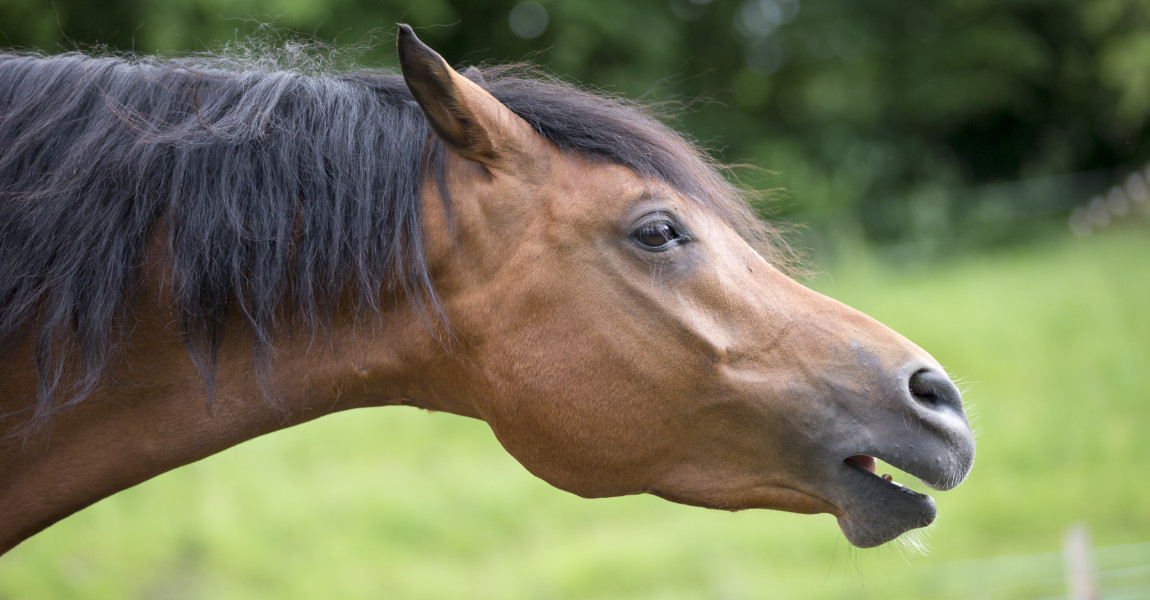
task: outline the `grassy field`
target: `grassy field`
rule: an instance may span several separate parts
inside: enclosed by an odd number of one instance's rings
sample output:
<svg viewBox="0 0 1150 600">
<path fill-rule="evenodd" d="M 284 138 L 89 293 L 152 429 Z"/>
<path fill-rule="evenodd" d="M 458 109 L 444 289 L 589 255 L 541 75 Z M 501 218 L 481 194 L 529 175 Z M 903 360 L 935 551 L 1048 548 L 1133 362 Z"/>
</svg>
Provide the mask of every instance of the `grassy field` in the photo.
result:
<svg viewBox="0 0 1150 600">
<path fill-rule="evenodd" d="M 1150 465 L 1145 439 L 1150 418 L 1150 235 L 1145 230 L 1129 230 L 978 257 L 915 272 L 885 270 L 862 260 L 835 265 L 815 286 L 879 318 L 929 350 L 964 384 L 981 432 L 978 461 L 967 484 L 936 496 L 941 512 L 927 556 L 909 555 L 894 547 L 862 552 L 846 545 L 832 517 L 763 512 L 723 513 L 679 506 L 648 497 L 587 501 L 556 491 L 519 468 L 481 422 L 399 408 L 350 412 L 257 440 L 139 486 L 73 516 L 0 559 L 0 598 L 805 598 L 1050 597 L 1064 592 L 1058 551 L 1065 528 L 1080 521 L 1091 529 L 1105 587 L 1150 595 Z"/>
</svg>

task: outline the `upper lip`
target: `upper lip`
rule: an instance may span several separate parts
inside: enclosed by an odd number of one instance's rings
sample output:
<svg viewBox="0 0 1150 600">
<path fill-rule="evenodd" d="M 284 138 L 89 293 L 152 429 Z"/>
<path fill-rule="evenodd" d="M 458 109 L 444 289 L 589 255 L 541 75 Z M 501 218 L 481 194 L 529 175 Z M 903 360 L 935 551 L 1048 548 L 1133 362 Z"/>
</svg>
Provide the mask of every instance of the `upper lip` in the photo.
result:
<svg viewBox="0 0 1150 600">
<path fill-rule="evenodd" d="M 899 452 L 897 451 L 879 452 L 872 454 L 853 454 L 842 461 L 848 465 L 878 476 L 875 466 L 876 459 L 881 460 L 896 469 L 914 477 L 930 488 L 939 491 L 950 490 L 962 482 L 970 465 L 956 465 L 956 460 L 951 456 L 933 456 Z"/>
<path fill-rule="evenodd" d="M 916 492 L 905 485 L 897 481 L 897 476 L 886 473 L 879 475 L 877 468 L 877 461 L 875 457 L 860 454 L 850 456 L 842 462 L 848 467 L 865 473 L 869 479 L 862 480 L 874 485 L 887 486 L 890 490 L 922 496 L 927 496 Z M 920 482 L 937 489 L 921 477 L 917 477 Z M 915 475 L 915 473 L 899 469 L 906 474 Z"/>
</svg>

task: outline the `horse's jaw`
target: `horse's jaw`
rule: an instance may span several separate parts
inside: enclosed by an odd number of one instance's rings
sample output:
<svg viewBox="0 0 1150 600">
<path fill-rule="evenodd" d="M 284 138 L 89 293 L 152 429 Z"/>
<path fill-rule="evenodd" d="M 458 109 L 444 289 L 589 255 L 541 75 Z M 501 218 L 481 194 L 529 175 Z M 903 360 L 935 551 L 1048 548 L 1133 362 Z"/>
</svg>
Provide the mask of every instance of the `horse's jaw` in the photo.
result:
<svg viewBox="0 0 1150 600">
<path fill-rule="evenodd" d="M 937 508 L 934 501 L 930 496 L 920 493 L 850 462 L 843 462 L 839 479 L 845 499 L 837 504 L 842 512 L 836 517 L 844 535 L 852 545 L 862 548 L 874 547 L 890 541 L 911 530 L 928 526 L 933 522 L 937 514 Z"/>
</svg>

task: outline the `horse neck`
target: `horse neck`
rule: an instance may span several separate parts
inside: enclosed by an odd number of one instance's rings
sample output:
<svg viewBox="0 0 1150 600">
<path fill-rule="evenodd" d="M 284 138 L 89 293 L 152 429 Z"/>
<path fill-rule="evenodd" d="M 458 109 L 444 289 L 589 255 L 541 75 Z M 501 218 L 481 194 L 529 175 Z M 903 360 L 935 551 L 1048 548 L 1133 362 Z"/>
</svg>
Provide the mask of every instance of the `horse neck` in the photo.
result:
<svg viewBox="0 0 1150 600">
<path fill-rule="evenodd" d="M 15 436 L 0 444 L 0 554 L 60 519 L 111 494 L 254 437 L 349 408 L 403 403 L 477 417 L 471 407 L 438 394 L 426 374 L 430 362 L 447 355 L 419 321 L 401 313 L 383 316 L 373 327 L 354 326 L 350 319 L 336 319 L 328 336 L 294 335 L 277 344 L 269 382 L 276 395 L 270 397 L 253 371 L 250 339 L 241 332 L 230 334 L 222 348 L 210 405 L 205 384 L 179 339 L 176 316 L 164 301 L 138 307 L 138 324 L 116 358 L 108 381 L 90 397 L 55 414 L 48 424 L 27 437 Z M 29 344 L 0 361 L 0 377 L 5 383 L 4 395 L 0 397 L 0 439 L 19 425 L 35 397 L 36 383 L 33 353 Z"/>
</svg>

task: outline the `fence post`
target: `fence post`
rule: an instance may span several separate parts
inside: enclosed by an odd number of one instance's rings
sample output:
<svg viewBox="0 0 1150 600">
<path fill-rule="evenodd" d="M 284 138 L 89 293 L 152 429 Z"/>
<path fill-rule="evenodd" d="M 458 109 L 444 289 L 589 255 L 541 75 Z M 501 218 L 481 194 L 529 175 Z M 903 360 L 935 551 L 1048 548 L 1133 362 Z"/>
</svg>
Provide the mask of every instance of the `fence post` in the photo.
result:
<svg viewBox="0 0 1150 600">
<path fill-rule="evenodd" d="M 1066 532 L 1063 539 L 1063 553 L 1068 593 L 1068 597 L 1072 600 L 1098 600 L 1099 596 L 1091 553 L 1090 537 L 1086 525 L 1080 523 L 1071 526 Z"/>
</svg>

